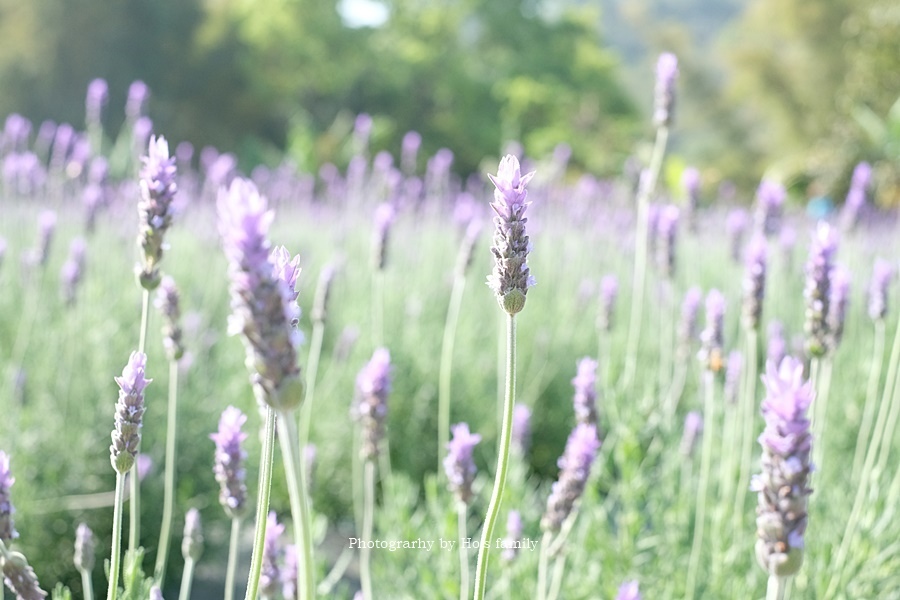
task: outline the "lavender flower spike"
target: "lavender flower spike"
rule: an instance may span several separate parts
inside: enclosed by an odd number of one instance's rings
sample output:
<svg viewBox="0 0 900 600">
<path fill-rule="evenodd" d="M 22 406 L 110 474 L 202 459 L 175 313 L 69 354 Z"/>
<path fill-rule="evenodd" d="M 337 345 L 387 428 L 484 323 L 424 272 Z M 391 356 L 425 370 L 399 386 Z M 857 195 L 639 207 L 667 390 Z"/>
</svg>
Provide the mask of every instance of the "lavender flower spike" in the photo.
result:
<svg viewBox="0 0 900 600">
<path fill-rule="evenodd" d="M 725 306 L 724 296 L 718 290 L 714 289 L 708 293 L 706 300 L 706 325 L 701 335 L 701 349 L 698 356 L 705 369 L 715 372 L 719 371 L 724 367 L 723 346 L 723 333 Z"/>
<path fill-rule="evenodd" d="M 523 524 L 519 511 L 514 510 L 510 510 L 507 519 L 505 545 L 504 550 L 502 554 L 502 558 L 507 561 L 511 561 L 517 556 L 519 548 L 519 541 L 523 532 Z"/>
<path fill-rule="evenodd" d="M 654 96 L 654 107 L 653 122 L 656 127 L 670 126 L 674 118 L 675 95 L 675 84 L 678 74 L 678 64 L 677 57 L 671 53 L 662 53 L 658 58 L 656 70 L 656 80 Z"/>
<path fill-rule="evenodd" d="M 11 501 L 10 492 L 10 488 L 15 482 L 15 478 L 12 476 L 10 468 L 10 456 L 3 451 L 0 451 L 0 541 L 6 543 L 18 537 L 18 533 L 14 526 L 13 516 L 15 509 Z"/>
<path fill-rule="evenodd" d="M 869 292 L 868 315 L 873 320 L 883 320 L 887 313 L 888 289 L 891 281 L 895 275 L 895 271 L 891 263 L 879 257 L 875 262 Z"/>
<path fill-rule="evenodd" d="M 528 237 L 525 232 L 525 222 L 524 213 L 528 205 L 526 187 L 534 175 L 534 171 L 522 176 L 518 159 L 512 155 L 507 155 L 501 160 L 497 176 L 487 175 L 495 186 L 494 201 L 491 205 L 496 214 L 494 218 L 495 230 L 491 251 L 495 260 L 492 274 L 487 279 L 488 285 L 495 294 L 499 304 L 508 314 L 513 315 L 521 311 L 524 306 L 528 288 L 535 284 L 534 278 L 530 275 L 526 260 L 531 248 Z"/>
<path fill-rule="evenodd" d="M 92 531 L 84 522 L 77 527 L 74 548 L 75 548 L 73 561 L 77 570 L 85 572 L 91 572 L 95 564 L 95 539 Z"/>
<path fill-rule="evenodd" d="M 757 330 L 759 326 L 765 293 L 765 289 L 767 254 L 766 238 L 761 234 L 757 233 L 751 240 L 747 249 L 743 287 L 742 319 L 744 327 L 748 330 Z"/>
<path fill-rule="evenodd" d="M 453 436 L 447 447 L 448 453 L 443 462 L 445 471 L 447 475 L 450 489 L 461 503 L 468 505 L 472 496 L 472 485 L 476 472 L 476 468 L 472 456 L 474 448 L 481 440 L 481 435 L 471 433 L 467 423 L 459 423 L 451 428 Z"/>
<path fill-rule="evenodd" d="M 703 429 L 703 418 L 700 412 L 696 411 L 691 411 L 686 416 L 684 426 L 683 434 L 680 446 L 681 454 L 686 457 L 692 456 L 696 447 L 696 443 Z"/>
<path fill-rule="evenodd" d="M 185 519 L 184 530 L 182 544 L 182 554 L 185 560 L 189 560 L 198 561 L 203 552 L 204 546 L 204 541 L 201 527 L 200 514 L 197 508 L 191 508 L 186 512 Z"/>
<path fill-rule="evenodd" d="M 600 443 L 595 426 L 586 424 L 578 424 L 569 436 L 564 455 L 558 460 L 558 465 L 561 470 L 558 481 L 553 484 L 545 512 L 541 520 L 541 529 L 555 533 L 559 531 L 563 523 L 572 511 L 575 502 L 581 497 Z"/>
<path fill-rule="evenodd" d="M 116 405 L 115 428 L 111 434 L 112 442 L 110 449 L 112 466 L 118 473 L 123 475 L 129 471 L 134 464 L 141 438 L 142 419 L 145 408 L 144 403 L 144 388 L 153 380 L 145 379 L 146 354 L 139 352 L 132 352 L 128 363 L 123 370 L 122 376 L 114 378 L 120 389 L 118 401 Z"/>
<path fill-rule="evenodd" d="M 828 334 L 828 352 L 834 352 L 842 339 L 847 306 L 849 302 L 851 280 L 850 273 L 843 267 L 837 266 L 832 270 L 830 284 L 829 312 L 827 316 Z"/>
<path fill-rule="evenodd" d="M 180 324 L 180 295 L 173 279 L 169 276 L 164 276 L 161 281 L 155 304 L 162 314 L 164 320 L 162 329 L 163 339 L 163 345 L 169 361 L 178 360 L 184 355 L 184 346 L 182 340 L 182 330 Z"/>
<path fill-rule="evenodd" d="M 762 180 L 756 194 L 757 208 L 755 217 L 757 230 L 767 236 L 776 235 L 780 230 L 784 203 L 786 196 L 786 190 L 781 184 L 770 180 Z"/>
<path fill-rule="evenodd" d="M 28 563 L 24 555 L 17 552 L 10 552 L 0 558 L 0 565 L 6 586 L 15 593 L 17 600 L 40 600 L 46 597 L 47 593 L 41 589 L 35 573 Z"/>
<path fill-rule="evenodd" d="M 597 361 L 588 357 L 580 359 L 577 365 L 577 375 L 571 382 L 575 389 L 573 403 L 577 423 L 582 423 L 597 426 L 596 395 L 596 377 Z"/>
<path fill-rule="evenodd" d="M 522 456 L 526 455 L 530 444 L 530 427 L 531 411 L 526 405 L 517 403 L 514 407 L 513 412 L 511 439 L 513 449 Z"/>
<path fill-rule="evenodd" d="M 297 293 L 295 287 L 299 270 L 297 258 L 290 260 L 287 251 L 280 247 L 271 252 L 267 235 L 274 216 L 252 182 L 238 178 L 218 194 L 219 227 L 229 268 L 232 314 L 229 318 L 229 334 L 242 333 L 246 354 L 246 364 L 251 374 L 251 381 L 259 399 L 277 410 L 290 410 L 299 406 L 303 397 L 303 385 L 297 358 L 297 348 L 302 338 L 296 327 L 299 311 L 296 302 Z"/>
<path fill-rule="evenodd" d="M 598 326 L 601 331 L 608 332 L 612 329 L 614 322 L 615 306 L 618 293 L 618 281 L 615 275 L 605 275 L 600 282 L 600 313 L 598 319 Z"/>
<path fill-rule="evenodd" d="M 778 368 L 769 361 L 763 381 L 767 391 L 761 407 L 766 426 L 759 439 L 762 450 L 762 473 L 753 477 L 750 490 L 758 492 L 756 557 L 761 567 L 771 575 L 782 577 L 793 575 L 799 570 L 803 560 L 804 534 L 807 524 L 807 499 L 812 491 L 807 485 L 811 468 L 810 455 L 812 441 L 806 411 L 815 397 L 812 383 L 803 379 L 803 364 L 790 356 L 784 359 Z"/>
<path fill-rule="evenodd" d="M 388 350 L 384 348 L 377 348 L 374 353 L 371 360 L 359 373 L 356 380 L 356 389 L 357 397 L 352 410 L 352 417 L 360 422 L 363 438 L 360 451 L 360 455 L 363 460 L 373 460 L 378 456 L 380 443 L 384 435 L 384 426 L 387 414 L 387 398 L 391 389 L 390 368 L 390 355 Z"/>
<path fill-rule="evenodd" d="M 827 318 L 829 313 L 831 272 L 833 267 L 833 257 L 837 249 L 837 238 L 828 223 L 820 223 L 814 238 L 806 266 L 806 280 L 804 290 L 804 296 L 806 303 L 804 330 L 806 338 L 805 346 L 808 354 L 813 357 L 821 357 L 827 352 L 828 325 Z"/>
<path fill-rule="evenodd" d="M 244 464 L 247 454 L 242 445 L 248 435 L 240 430 L 248 418 L 238 409 L 233 406 L 228 406 L 223 412 L 220 418 L 217 432 L 209 435 L 216 445 L 214 473 L 216 481 L 220 484 L 219 500 L 229 517 L 233 519 L 243 516 L 246 506 L 247 489 L 245 484 L 246 474 Z"/>
<path fill-rule="evenodd" d="M 172 204 L 177 188 L 175 180 L 176 172 L 175 157 L 170 157 L 167 140 L 161 137 L 151 137 L 147 156 L 142 158 L 142 167 L 140 173 L 140 182 L 141 198 L 138 204 L 139 222 L 139 233 L 138 242 L 143 252 L 143 263 L 137 267 L 137 274 L 140 285 L 147 290 L 153 290 L 158 286 L 160 277 L 158 265 L 162 258 L 164 246 L 164 235 L 170 226 L 172 218 Z"/>
<path fill-rule="evenodd" d="M 264 544 L 262 552 L 262 567 L 259 585 L 259 595 L 264 599 L 271 599 L 279 597 L 281 578 L 281 571 L 277 563 L 280 552 L 280 538 L 285 528 L 283 524 L 278 523 L 275 511 L 269 511 Z"/>
<path fill-rule="evenodd" d="M 633 581 L 628 581 L 622 584 L 618 590 L 616 600 L 642 600 L 642 596 L 639 592 L 639 585 L 637 580 L 631 580 Z"/>
</svg>

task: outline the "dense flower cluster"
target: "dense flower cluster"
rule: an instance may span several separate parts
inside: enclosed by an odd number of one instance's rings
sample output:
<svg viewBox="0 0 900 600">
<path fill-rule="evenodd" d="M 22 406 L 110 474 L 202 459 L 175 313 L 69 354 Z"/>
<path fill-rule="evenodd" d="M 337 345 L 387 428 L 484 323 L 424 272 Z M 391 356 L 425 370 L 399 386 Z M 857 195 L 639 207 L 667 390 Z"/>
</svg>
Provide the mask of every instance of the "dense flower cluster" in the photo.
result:
<svg viewBox="0 0 900 600">
<path fill-rule="evenodd" d="M 805 348 L 808 355 L 814 357 L 824 356 L 828 348 L 828 318 L 831 293 L 830 288 L 833 259 L 837 249 L 837 238 L 828 223 L 820 223 L 815 234 L 806 267 L 806 280 L 804 290 L 804 298 L 806 303 L 804 327 L 804 332 L 806 337 Z"/>
<path fill-rule="evenodd" d="M 600 445 L 595 425 L 579 424 L 574 429 L 568 439 L 564 454 L 558 461 L 560 472 L 559 478 L 552 486 L 546 510 L 541 520 L 541 528 L 545 531 L 558 532 L 584 490 L 594 460 Z"/>
<path fill-rule="evenodd" d="M 151 137 L 147 156 L 142 159 L 142 167 L 140 173 L 140 200 L 138 204 L 139 224 L 139 234 L 138 241 L 143 253 L 143 261 L 136 271 L 142 288 L 149 290 L 155 289 L 159 283 L 159 264 L 163 255 L 165 234 L 172 222 L 172 204 L 177 190 L 175 156 L 170 157 L 168 144 L 164 137 Z"/>
<path fill-rule="evenodd" d="M 134 464 L 141 438 L 142 421 L 145 410 L 144 397 L 144 388 L 153 380 L 145 379 L 146 354 L 139 352 L 132 352 L 128 363 L 123 370 L 122 376 L 114 378 L 120 389 L 115 416 L 115 428 L 111 434 L 112 442 L 110 449 L 112 466 L 118 473 L 123 475 L 129 471 Z"/>
<path fill-rule="evenodd" d="M 571 381 L 574 388 L 573 404 L 577 423 L 584 423 L 597 426 L 596 389 L 596 376 L 597 362 L 589 357 L 585 357 L 578 361 L 577 368 L 577 374 Z"/>
<path fill-rule="evenodd" d="M 352 417 L 360 423 L 362 439 L 360 455 L 363 460 L 373 460 L 378 456 L 380 443 L 384 436 L 384 428 L 387 415 L 387 399 L 391 389 L 390 366 L 390 352 L 384 348 L 377 348 L 373 354 L 372 358 L 357 375 L 356 384 L 356 392 L 357 396 L 352 409 Z"/>
<path fill-rule="evenodd" d="M 248 435 L 240 430 L 248 418 L 240 410 L 233 406 L 229 406 L 223 412 L 220 418 L 217 432 L 209 435 L 216 445 L 214 472 L 216 481 L 220 484 L 219 500 L 229 517 L 238 518 L 242 516 L 246 506 L 247 489 L 245 484 L 246 474 L 244 464 L 247 454 L 242 446 Z"/>
<path fill-rule="evenodd" d="M 458 501 L 468 505 L 471 500 L 472 494 L 472 485 L 476 473 L 476 469 L 473 458 L 473 451 L 475 447 L 481 440 L 481 435 L 471 433 L 467 423 L 459 423 L 451 428 L 452 432 L 452 439 L 447 445 L 448 453 L 443 463 L 448 480 L 450 490 L 455 494 Z"/>
</svg>

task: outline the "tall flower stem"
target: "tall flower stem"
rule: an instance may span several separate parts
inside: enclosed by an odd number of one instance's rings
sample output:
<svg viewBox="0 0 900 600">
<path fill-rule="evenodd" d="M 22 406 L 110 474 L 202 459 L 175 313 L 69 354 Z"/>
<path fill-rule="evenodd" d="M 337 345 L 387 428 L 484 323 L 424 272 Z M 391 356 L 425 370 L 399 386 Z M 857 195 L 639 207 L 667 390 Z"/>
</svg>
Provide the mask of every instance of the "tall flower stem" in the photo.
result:
<svg viewBox="0 0 900 600">
<path fill-rule="evenodd" d="M 549 547 L 553 536 L 550 531 L 545 531 L 540 543 L 538 571 L 538 579 L 536 596 L 537 600 L 546 600 L 547 575 Z"/>
<path fill-rule="evenodd" d="M 296 420 L 291 413 L 280 412 L 277 420 L 278 436 L 282 451 L 292 514 L 295 543 L 300 553 L 300 560 L 298 576 L 298 599 L 303 600 L 311 600 L 315 593 L 315 580 L 311 537 L 309 507 L 304 476 L 302 472 L 298 430 Z"/>
<path fill-rule="evenodd" d="M 381 269 L 374 269 L 372 275 L 372 301 L 371 305 L 372 309 L 372 334 L 373 344 L 377 347 L 384 346 L 384 328 L 383 324 L 384 318 L 384 271 Z"/>
<path fill-rule="evenodd" d="M 317 374 L 323 342 L 325 325 L 322 320 L 314 320 L 307 363 L 306 382 L 306 390 L 303 404 L 300 410 L 300 431 L 299 448 L 301 453 L 305 452 L 305 448 L 309 441 L 309 436 L 313 402 L 315 397 Z"/>
<path fill-rule="evenodd" d="M 224 600 L 233 600 L 234 594 L 235 579 L 238 555 L 238 548 L 240 537 L 240 533 L 241 519 L 236 517 L 232 519 L 230 540 L 229 543 L 229 553 L 227 563 L 225 582 Z"/>
<path fill-rule="evenodd" d="M 140 544 L 140 479 L 136 460 L 130 471 L 129 522 L 129 551 L 134 552 Z M 140 325 L 138 352 L 144 353 L 149 323 L 150 303 L 150 290 L 142 289 L 142 309 Z"/>
<path fill-rule="evenodd" d="M 442 473 L 442 457 L 450 438 L 449 434 L 450 422 L 450 402 L 453 353 L 459 317 L 463 295 L 466 285 L 466 278 L 464 274 L 457 273 L 454 278 L 443 335 L 440 363 L 438 398 L 438 440 L 437 453 L 438 459 L 437 472 Z"/>
<path fill-rule="evenodd" d="M 689 600 L 695 597 L 696 581 L 699 568 L 705 522 L 706 503 L 709 487 L 709 476 L 711 467 L 713 444 L 713 437 L 712 432 L 715 426 L 715 384 L 712 372 L 707 370 L 704 374 L 704 433 L 702 443 L 701 468 L 697 499 L 697 504 L 693 538 L 688 570 L 685 598 Z"/>
<path fill-rule="evenodd" d="M 883 365 L 885 341 L 885 324 L 883 319 L 877 319 L 875 323 L 875 335 L 872 364 L 867 385 L 867 391 L 862 420 L 858 434 L 851 473 L 851 477 L 857 481 L 860 474 L 868 442 L 871 435 L 876 406 L 875 402 Z"/>
<path fill-rule="evenodd" d="M 500 509 L 509 465 L 509 453 L 511 436 L 513 408 L 515 396 L 516 356 L 516 323 L 514 314 L 509 314 L 507 320 L 507 336 L 506 389 L 498 455 L 497 471 L 495 477 L 493 489 L 483 528 L 476 566 L 475 587 L 474 596 L 475 600 L 483 600 L 486 586 L 486 578 L 489 556 L 489 545 Z"/>
<path fill-rule="evenodd" d="M 85 569 L 80 570 L 84 599 L 85 600 L 94 600 L 94 594 L 91 573 Z M 0 592 L 0 600 L 3 600 L 3 596 Z"/>
<path fill-rule="evenodd" d="M 116 479 L 115 496 L 113 521 L 112 542 L 109 572 L 109 583 L 107 596 L 107 600 L 116 600 L 118 592 L 118 582 L 121 566 L 121 543 L 122 511 L 124 488 L 123 475 L 117 472 Z"/>
<path fill-rule="evenodd" d="M 372 538 L 374 516 L 375 474 L 375 463 L 371 460 L 366 460 L 364 466 L 364 505 L 362 531 L 362 540 L 368 540 Z M 370 566 L 371 562 L 371 553 L 366 543 L 362 544 L 360 550 L 360 576 L 363 600 L 373 600 Z"/>
<path fill-rule="evenodd" d="M 457 521 L 459 545 L 460 573 L 460 600 L 467 600 L 469 593 L 469 562 L 468 551 L 465 545 L 460 543 L 467 538 L 467 505 L 463 502 L 457 502 Z"/>
<path fill-rule="evenodd" d="M 643 316 L 647 261 L 649 200 L 656 186 L 665 153 L 669 131 L 668 127 L 664 125 L 657 129 L 653 152 L 651 159 L 646 182 L 641 183 L 638 192 L 637 228 L 635 246 L 635 262 L 633 276 L 630 314 L 625 363 L 622 379 L 622 388 L 627 389 L 631 384 L 636 366 Z"/>
<path fill-rule="evenodd" d="M 195 563 L 194 559 L 188 557 L 185 561 L 181 583 L 179 596 L 179 600 L 189 600 L 191 592 Z"/>
<path fill-rule="evenodd" d="M 756 394 L 758 375 L 758 330 L 749 328 L 746 333 L 745 369 L 743 378 L 744 388 L 739 400 L 739 419 L 744 428 L 740 434 L 740 465 L 737 485 L 735 487 L 732 507 L 732 529 L 730 539 L 737 540 L 744 530 L 742 523 L 744 519 L 744 509 L 748 495 L 747 491 L 750 482 L 752 461 L 755 421 L 754 415 L 757 408 Z"/>
<path fill-rule="evenodd" d="M 245 600 L 256 600 L 258 596 L 259 582 L 261 573 L 263 549 L 265 542 L 265 537 L 273 467 L 275 427 L 276 416 L 273 408 L 267 405 L 265 427 L 262 449 L 257 497 L 256 524 L 256 531 L 251 559 L 251 564 L 245 596 Z"/>
<path fill-rule="evenodd" d="M 174 506 L 175 468 L 176 439 L 177 411 L 178 367 L 177 360 L 169 360 L 169 380 L 167 418 L 166 447 L 164 486 L 163 513 L 158 546 L 158 551 L 154 574 L 154 580 L 161 588 L 164 581 L 169 549 Z"/>
<path fill-rule="evenodd" d="M 768 579 L 766 600 L 784 600 L 788 579 L 784 577 L 780 577 L 775 575 L 770 575 Z"/>
<path fill-rule="evenodd" d="M 823 360 L 817 383 L 817 392 L 816 401 L 819 407 L 816 430 L 814 433 L 814 440 L 822 440 L 826 439 L 827 413 L 827 406 L 831 384 L 833 359 L 830 355 Z M 824 463 L 823 456 L 825 444 L 819 442 L 814 448 L 813 464 L 821 471 Z"/>
</svg>

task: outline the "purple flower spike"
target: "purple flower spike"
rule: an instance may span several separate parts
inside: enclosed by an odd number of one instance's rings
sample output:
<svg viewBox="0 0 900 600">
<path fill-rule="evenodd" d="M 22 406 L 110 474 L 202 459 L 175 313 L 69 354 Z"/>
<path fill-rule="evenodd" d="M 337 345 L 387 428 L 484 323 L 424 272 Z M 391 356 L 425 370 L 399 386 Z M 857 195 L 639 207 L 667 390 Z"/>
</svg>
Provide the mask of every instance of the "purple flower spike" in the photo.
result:
<svg viewBox="0 0 900 600">
<path fill-rule="evenodd" d="M 739 388 L 743 363 L 743 355 L 739 350 L 734 350 L 729 353 L 726 366 L 724 393 L 726 403 L 733 405 L 737 403 L 739 392 Z"/>
<path fill-rule="evenodd" d="M 93 531 L 84 523 L 80 523 L 76 530 L 76 535 L 74 547 L 74 557 L 73 561 L 76 567 L 80 571 L 89 573 L 93 570 L 95 562 L 95 541 Z"/>
<path fill-rule="evenodd" d="M 691 288 L 686 292 L 681 309 L 681 317 L 678 328 L 678 352 L 680 357 L 685 360 L 691 355 L 691 348 L 697 336 L 697 316 L 702 298 L 702 291 L 696 286 Z"/>
<path fill-rule="evenodd" d="M 654 98 L 654 112 L 653 121 L 655 126 L 660 127 L 671 125 L 674 116 L 675 96 L 675 84 L 678 74 L 678 64 L 677 57 L 671 53 L 663 53 L 658 58 L 656 70 L 656 80 Z"/>
<path fill-rule="evenodd" d="M 519 548 L 517 543 L 521 538 L 523 531 L 523 524 L 519 511 L 514 510 L 510 510 L 508 514 L 506 529 L 505 547 L 501 556 L 504 560 L 511 561 L 517 556 Z"/>
<path fill-rule="evenodd" d="M 17 600 L 40 600 L 46 597 L 47 593 L 41 589 L 35 573 L 23 554 L 16 552 L 9 552 L 0 562 L 6 586 L 15 593 Z"/>
<path fill-rule="evenodd" d="M 514 155 L 506 155 L 500 162 L 497 176 L 488 175 L 495 187 L 494 200 L 491 205 L 496 214 L 494 218 L 495 231 L 491 250 L 495 260 L 492 274 L 488 276 L 487 283 L 495 295 L 500 305 L 508 314 L 513 315 L 521 311 L 524 306 L 528 288 L 535 284 L 534 278 L 530 275 L 526 260 L 531 248 L 529 239 L 525 232 L 525 222 L 524 213 L 528 205 L 526 187 L 534 175 L 534 171 L 521 176 L 519 161 Z"/>
<path fill-rule="evenodd" d="M 578 424 L 569 436 L 564 454 L 558 461 L 560 472 L 559 479 L 553 484 L 545 512 L 541 520 L 541 528 L 545 531 L 558 532 L 562 524 L 572 511 L 574 504 L 581 496 L 590 473 L 590 469 L 600 445 L 596 429 L 593 425 Z"/>
<path fill-rule="evenodd" d="M 867 189 L 871 180 L 871 166 L 865 162 L 860 162 L 854 169 L 842 212 L 841 216 L 842 224 L 845 229 L 851 229 L 857 225 L 860 214 L 866 202 L 867 196 Z"/>
<path fill-rule="evenodd" d="M 768 327 L 767 361 L 771 361 L 775 364 L 780 364 L 787 352 L 787 342 L 785 338 L 784 326 L 778 321 L 772 321 Z"/>
<path fill-rule="evenodd" d="M 244 465 L 247 455 L 242 443 L 247 439 L 247 434 L 243 433 L 241 429 L 248 419 L 241 411 L 233 406 L 229 406 L 223 412 L 220 418 L 217 432 L 209 435 L 216 445 L 214 470 L 215 478 L 220 486 L 219 500 L 229 517 L 238 518 L 242 516 L 246 508 L 247 489 L 245 484 L 246 472 Z"/>
<path fill-rule="evenodd" d="M 285 600 L 296 600 L 298 596 L 299 553 L 296 545 L 290 544 L 285 547 L 284 558 L 284 567 L 281 574 L 282 580 L 282 593 Z"/>
<path fill-rule="evenodd" d="M 656 233 L 658 240 L 656 244 L 656 263 L 664 277 L 671 279 L 675 272 L 677 233 L 679 217 L 679 209 L 673 205 L 666 205 L 660 208 L 656 224 Z"/>
<path fill-rule="evenodd" d="M 769 361 L 763 381 L 767 392 L 762 404 L 762 412 L 766 425 L 759 439 L 762 450 L 762 473 L 753 477 L 750 489 L 758 493 L 756 557 L 761 567 L 771 575 L 783 577 L 795 574 L 803 562 L 803 538 L 807 523 L 807 509 L 808 497 L 812 491 L 808 486 L 811 444 L 810 423 L 805 414 L 815 396 L 812 382 L 803 380 L 803 364 L 792 357 L 786 357 L 778 368 Z"/>
<path fill-rule="evenodd" d="M 743 283 L 742 321 L 745 328 L 749 330 L 757 330 L 761 319 L 765 290 L 767 255 L 766 237 L 761 234 L 757 233 L 751 240 L 747 250 Z"/>
<path fill-rule="evenodd" d="M 757 231 L 761 232 L 768 236 L 777 234 L 780 230 L 784 202 L 786 198 L 786 191 L 782 184 L 769 180 L 762 180 L 758 189 L 756 197 L 757 202 L 756 217 Z"/>
<path fill-rule="evenodd" d="M 577 365 L 577 374 L 571 382 L 575 390 L 573 403 L 577 423 L 597 426 L 596 391 L 596 377 L 597 361 L 588 357 L 580 359 Z"/>
<path fill-rule="evenodd" d="M 384 269 L 386 264 L 388 239 L 391 227 L 394 221 L 396 212 L 392 204 L 386 202 L 379 205 L 376 209 L 374 216 L 373 251 L 374 267 L 379 271 Z"/>
<path fill-rule="evenodd" d="M 110 448 L 112 466 L 118 473 L 123 475 L 129 471 L 134 464 L 141 438 L 142 418 L 145 410 L 144 399 L 144 389 L 151 380 L 145 378 L 146 354 L 139 352 L 132 352 L 128 363 L 123 370 L 122 376 L 114 378 L 120 389 L 118 401 L 116 405 L 115 428 L 111 434 L 112 444 Z"/>
<path fill-rule="evenodd" d="M 833 229 L 825 222 L 819 224 L 815 234 L 806 267 L 806 280 L 804 290 L 804 297 L 806 304 L 804 327 L 806 352 L 813 357 L 822 357 L 828 349 L 828 316 L 830 309 L 830 285 L 834 254 L 837 249 L 837 239 Z"/>
<path fill-rule="evenodd" d="M 456 496 L 459 502 L 468 505 L 472 496 L 472 485 L 476 472 L 476 468 L 472 457 L 474 448 L 481 440 L 481 435 L 471 433 L 467 423 L 459 423 L 451 428 L 452 432 L 452 439 L 447 445 L 448 453 L 443 463 L 448 480 L 450 489 Z"/>
<path fill-rule="evenodd" d="M 828 350 L 834 353 L 842 338 L 845 319 L 850 292 L 851 278 L 849 271 L 843 267 L 837 266 L 831 272 L 829 307 L 827 318 L 828 330 Z"/>
<path fill-rule="evenodd" d="M 137 80 L 130 84 L 127 97 L 126 108 L 126 115 L 132 122 L 138 119 L 143 115 L 146 103 L 149 97 L 149 88 L 143 81 Z"/>
<path fill-rule="evenodd" d="M 0 541 L 6 543 L 18 537 L 18 533 L 14 526 L 13 516 L 15 509 L 11 501 L 10 490 L 11 486 L 15 483 L 15 479 L 12 475 L 10 469 L 10 456 L 3 451 L 0 451 Z"/>
<path fill-rule="evenodd" d="M 616 600 L 642 600 L 642 596 L 639 592 L 639 586 L 638 581 L 632 580 L 624 583 L 619 587 Z"/>
<path fill-rule="evenodd" d="M 162 329 L 164 350 L 165 349 L 169 361 L 178 360 L 184 355 L 184 346 L 182 340 L 182 330 L 180 324 L 180 295 L 173 278 L 164 275 L 157 293 L 155 304 L 163 317 L 163 325 Z"/>
<path fill-rule="evenodd" d="M 90 82 L 87 89 L 85 104 L 86 110 L 86 121 L 90 124 L 95 124 L 99 125 L 102 117 L 102 111 L 108 100 L 108 84 L 103 78 L 97 78 Z"/>
<path fill-rule="evenodd" d="M 736 262 L 740 262 L 741 258 L 741 251 L 749 217 L 744 209 L 737 208 L 730 210 L 726 218 L 725 226 L 730 242 L 730 252 L 732 259 Z"/>
<path fill-rule="evenodd" d="M 269 511 L 262 555 L 262 565 L 259 583 L 259 594 L 264 599 L 273 599 L 278 597 L 281 590 L 281 570 L 278 565 L 279 556 L 281 549 L 280 538 L 285 528 L 283 524 L 278 523 L 275 511 Z"/>
<path fill-rule="evenodd" d="M 691 411 L 686 415 L 680 449 L 683 456 L 688 457 L 692 456 L 696 447 L 697 441 L 703 430 L 703 418 L 700 412 L 696 411 Z"/>
<path fill-rule="evenodd" d="M 869 289 L 869 294 L 868 313 L 870 318 L 874 320 L 883 320 L 887 313 L 888 301 L 888 289 L 892 280 L 895 276 L 895 269 L 891 263 L 879 257 L 875 262 L 873 273 Z"/>
<path fill-rule="evenodd" d="M 159 264 L 163 255 L 165 233 L 171 225 L 172 217 L 172 204 L 177 190 L 175 158 L 169 156 L 168 142 L 162 136 L 150 138 L 147 156 L 142 158 L 142 167 L 140 173 L 141 198 L 138 204 L 139 224 L 138 242 L 143 251 L 143 263 L 136 269 L 141 286 L 148 290 L 155 289 L 159 283 Z"/>
<path fill-rule="evenodd" d="M 182 554 L 185 560 L 198 561 L 203 552 L 204 546 L 204 542 L 201 525 L 200 514 L 197 508 L 190 508 L 185 515 L 184 529 L 182 543 Z"/>
<path fill-rule="evenodd" d="M 530 444 L 530 438 L 531 432 L 530 427 L 531 411 L 526 405 L 518 403 L 514 405 L 511 436 L 513 449 L 523 456 L 527 454 Z"/>
<path fill-rule="evenodd" d="M 713 372 L 718 372 L 724 367 L 724 362 L 722 354 L 723 344 L 723 328 L 724 324 L 725 302 L 724 296 L 718 290 L 714 289 L 708 293 L 706 300 L 706 325 L 701 335 L 701 349 L 698 356 L 705 368 Z"/>
<path fill-rule="evenodd" d="M 384 428 L 387 415 L 387 399 L 391 389 L 390 366 L 390 355 L 388 350 L 384 348 L 377 348 L 371 359 L 359 373 L 356 380 L 356 389 L 357 397 L 352 410 L 351 416 L 360 423 L 363 438 L 360 451 L 360 455 L 363 460 L 373 460 L 378 456 L 380 443 L 384 436 Z"/>
<path fill-rule="evenodd" d="M 614 324 L 615 306 L 618 293 L 618 280 L 615 275 L 605 275 L 600 282 L 600 311 L 598 319 L 598 326 L 601 331 L 606 332 L 610 332 Z"/>
<path fill-rule="evenodd" d="M 236 178 L 227 189 L 220 190 L 218 197 L 219 228 L 229 268 L 232 313 L 229 318 L 229 334 L 242 333 L 247 356 L 246 363 L 258 398 L 276 410 L 289 411 L 299 406 L 303 397 L 303 384 L 297 359 L 297 347 L 302 339 L 296 328 L 299 311 L 296 302 L 297 259 L 289 260 L 289 254 L 282 247 L 270 252 L 270 243 L 267 236 L 274 215 L 267 207 L 267 201 L 250 181 Z"/>
</svg>

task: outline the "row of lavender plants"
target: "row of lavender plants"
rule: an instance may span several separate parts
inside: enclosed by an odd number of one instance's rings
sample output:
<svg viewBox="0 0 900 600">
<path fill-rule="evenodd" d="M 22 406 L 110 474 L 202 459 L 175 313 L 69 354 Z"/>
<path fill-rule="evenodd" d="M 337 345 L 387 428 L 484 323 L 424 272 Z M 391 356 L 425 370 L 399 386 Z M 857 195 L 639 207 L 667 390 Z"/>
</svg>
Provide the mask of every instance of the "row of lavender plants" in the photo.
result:
<svg viewBox="0 0 900 600">
<path fill-rule="evenodd" d="M 842 214 L 815 222 L 789 210 L 785 189 L 775 178 L 763 178 L 749 211 L 727 185 L 705 195 L 700 172 L 689 167 L 671 189 L 660 181 L 674 118 L 677 60 L 665 54 L 659 60 L 653 115 L 655 138 L 644 168 L 613 182 L 568 176 L 566 147 L 535 161 L 513 146 L 487 179 L 456 180 L 449 149 L 423 159 L 418 134 L 407 134 L 399 158 L 368 152 L 372 121 L 361 115 L 347 146 L 355 152 L 345 172 L 329 164 L 313 177 L 288 164 L 240 176 L 234 157 L 206 147 L 195 162 L 190 144 L 171 148 L 144 114 L 149 91 L 139 81 L 130 89 L 125 128 L 114 142 L 103 131 L 106 85 L 98 79 L 88 87 L 85 132 L 67 126 L 8 117 L 0 145 L 3 170 L 0 324 L 5 389 L 0 442 L 0 560 L 8 592 L 25 599 L 46 597 L 46 581 L 59 581 L 52 596 L 92 598 L 101 585 L 108 598 L 214 597 L 584 597 L 886 597 L 900 585 L 894 516 L 900 489 L 892 458 L 900 401 L 900 329 L 888 314 L 888 298 L 896 267 L 893 217 L 868 205 L 869 165 L 857 165 Z M 487 287 L 468 285 L 488 271 Z"/>
</svg>

